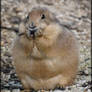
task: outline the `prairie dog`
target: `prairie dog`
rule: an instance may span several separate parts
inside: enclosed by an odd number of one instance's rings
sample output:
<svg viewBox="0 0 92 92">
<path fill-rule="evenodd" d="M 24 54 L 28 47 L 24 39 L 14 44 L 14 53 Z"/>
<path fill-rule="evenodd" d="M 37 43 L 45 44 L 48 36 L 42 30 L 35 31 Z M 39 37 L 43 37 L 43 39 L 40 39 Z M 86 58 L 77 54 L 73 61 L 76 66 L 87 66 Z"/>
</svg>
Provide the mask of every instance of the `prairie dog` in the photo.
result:
<svg viewBox="0 0 92 92">
<path fill-rule="evenodd" d="M 21 35 L 23 32 L 23 35 L 17 36 L 13 46 L 12 53 L 14 61 L 14 64 L 16 68 L 16 72 L 18 75 L 25 89 L 30 89 L 32 88 L 36 90 L 43 89 L 47 90 L 49 89 L 53 89 L 56 87 L 65 87 L 72 84 L 74 81 L 78 69 L 79 55 L 79 50 L 78 43 L 76 39 L 74 34 L 69 30 L 63 27 L 55 16 L 55 14 L 50 11 L 46 8 L 37 6 L 39 7 L 34 7 L 25 19 L 20 25 L 19 30 Z"/>
</svg>

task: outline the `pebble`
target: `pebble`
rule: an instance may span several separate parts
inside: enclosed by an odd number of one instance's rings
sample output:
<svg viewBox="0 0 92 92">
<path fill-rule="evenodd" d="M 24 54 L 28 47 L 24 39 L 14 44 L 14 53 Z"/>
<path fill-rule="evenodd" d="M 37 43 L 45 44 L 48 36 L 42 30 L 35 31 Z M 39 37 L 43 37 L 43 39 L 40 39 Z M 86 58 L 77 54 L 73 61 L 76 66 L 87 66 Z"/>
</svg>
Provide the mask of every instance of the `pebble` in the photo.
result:
<svg viewBox="0 0 92 92">
<path fill-rule="evenodd" d="M 20 92 L 20 90 L 18 89 L 13 89 L 13 91 L 11 92 Z"/>
<path fill-rule="evenodd" d="M 55 92 L 64 92 L 66 91 L 57 90 L 52 91 Z"/>
<path fill-rule="evenodd" d="M 10 55 L 9 50 L 8 52 L 6 51 L 4 55 L 10 57 L 11 57 L 11 53 Z"/>
<path fill-rule="evenodd" d="M 19 24 L 21 22 L 21 18 L 16 16 L 12 16 L 10 19 L 10 22 L 14 24 Z"/>
<path fill-rule="evenodd" d="M 87 92 L 91 92 L 92 90 L 90 90 L 89 88 Z"/>
<path fill-rule="evenodd" d="M 10 90 L 3 90 L 0 92 L 10 92 Z"/>
<path fill-rule="evenodd" d="M 4 41 L 1 41 L 1 46 L 4 46 Z"/>
<path fill-rule="evenodd" d="M 88 75 L 89 74 L 88 70 L 83 71 L 86 72 L 84 73 Z"/>
</svg>

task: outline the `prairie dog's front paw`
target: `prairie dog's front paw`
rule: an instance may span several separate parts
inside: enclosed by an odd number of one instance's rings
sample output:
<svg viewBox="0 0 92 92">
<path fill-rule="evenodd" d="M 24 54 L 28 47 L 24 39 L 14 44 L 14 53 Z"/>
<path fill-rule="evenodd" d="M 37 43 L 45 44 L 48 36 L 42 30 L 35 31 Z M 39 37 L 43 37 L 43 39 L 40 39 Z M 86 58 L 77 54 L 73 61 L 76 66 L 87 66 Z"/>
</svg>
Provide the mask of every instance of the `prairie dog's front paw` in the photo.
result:
<svg viewBox="0 0 92 92">
<path fill-rule="evenodd" d="M 36 31 L 35 36 L 39 36 L 38 37 L 42 36 L 42 30 L 37 30 L 37 33 Z"/>
</svg>

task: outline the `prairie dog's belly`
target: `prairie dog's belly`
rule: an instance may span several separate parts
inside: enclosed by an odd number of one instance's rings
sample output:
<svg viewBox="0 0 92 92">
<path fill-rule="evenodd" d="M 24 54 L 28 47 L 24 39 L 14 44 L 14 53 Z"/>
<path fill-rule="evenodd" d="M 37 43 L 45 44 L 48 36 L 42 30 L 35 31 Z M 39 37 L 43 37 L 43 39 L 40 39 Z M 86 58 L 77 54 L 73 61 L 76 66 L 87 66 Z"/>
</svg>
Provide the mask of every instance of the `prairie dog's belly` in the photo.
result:
<svg viewBox="0 0 92 92">
<path fill-rule="evenodd" d="M 29 72 L 28 69 L 26 72 L 28 72 L 28 74 L 34 78 L 49 78 L 54 76 L 58 74 L 59 74 L 58 68 L 60 68 L 57 66 L 61 64 L 59 64 L 60 62 L 60 61 L 57 57 L 51 58 L 53 57 L 49 58 L 51 57 L 46 57 L 46 55 L 43 55 L 45 54 L 39 52 L 36 47 L 34 47 L 33 52 L 30 59 L 28 61 L 28 66 L 27 64 L 26 69 L 29 68 Z"/>
<path fill-rule="evenodd" d="M 25 70 L 25 73 L 29 75 L 31 77 L 35 79 L 41 79 L 39 78 L 43 79 L 50 78 L 59 74 L 60 74 L 60 67 L 58 66 L 59 60 L 58 62 L 55 58 L 55 60 L 51 59 L 41 60 L 37 60 L 31 59 L 31 61 L 28 61 L 28 63 L 25 67 L 23 71 L 24 72 Z"/>
<path fill-rule="evenodd" d="M 46 54 L 45 56 L 42 52 L 42 54 L 38 51 L 36 47 L 33 49 L 33 51 L 30 57 L 29 58 L 23 57 L 16 61 L 15 60 L 16 72 L 20 75 L 22 73 L 24 73 L 35 79 L 39 79 L 40 78 L 45 79 L 46 78 L 50 78 L 57 75 L 58 74 L 60 74 L 60 69 L 61 71 L 60 67 L 61 68 L 60 64 L 61 60 L 59 58 L 55 57 L 46 57 Z"/>
</svg>

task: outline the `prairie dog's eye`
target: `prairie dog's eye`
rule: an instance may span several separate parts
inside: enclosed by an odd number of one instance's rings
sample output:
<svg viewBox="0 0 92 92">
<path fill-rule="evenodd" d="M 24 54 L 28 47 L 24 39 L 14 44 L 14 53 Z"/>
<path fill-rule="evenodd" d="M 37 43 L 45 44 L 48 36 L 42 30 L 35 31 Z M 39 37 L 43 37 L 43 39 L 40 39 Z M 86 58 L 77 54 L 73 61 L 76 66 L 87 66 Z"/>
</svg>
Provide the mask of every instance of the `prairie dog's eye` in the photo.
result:
<svg viewBox="0 0 92 92">
<path fill-rule="evenodd" d="M 29 19 L 29 15 L 25 18 L 28 20 Z"/>
<path fill-rule="evenodd" d="M 43 13 L 41 16 L 41 19 L 45 19 L 46 17 Z"/>
</svg>

